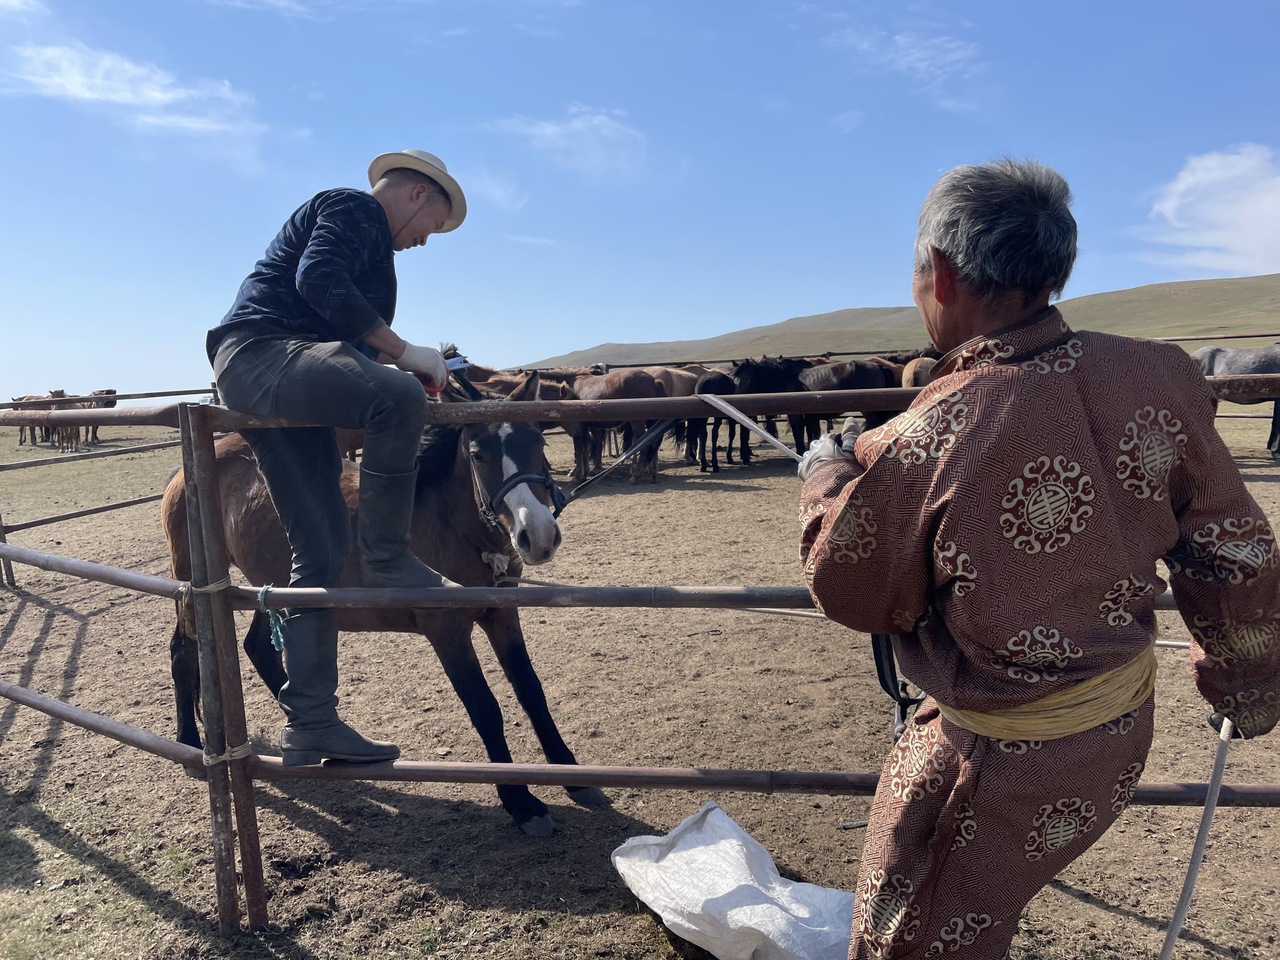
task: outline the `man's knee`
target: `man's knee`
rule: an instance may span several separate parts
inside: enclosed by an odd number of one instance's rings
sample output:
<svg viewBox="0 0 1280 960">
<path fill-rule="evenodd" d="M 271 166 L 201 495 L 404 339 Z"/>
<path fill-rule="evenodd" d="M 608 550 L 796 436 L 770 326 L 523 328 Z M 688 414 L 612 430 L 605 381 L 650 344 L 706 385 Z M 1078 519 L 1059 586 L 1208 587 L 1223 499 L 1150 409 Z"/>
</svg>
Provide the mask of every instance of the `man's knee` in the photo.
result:
<svg viewBox="0 0 1280 960">
<path fill-rule="evenodd" d="M 420 432 L 427 420 L 427 398 L 421 384 L 411 375 L 399 374 L 392 377 L 387 377 L 381 387 L 382 404 L 374 417 L 392 429 L 402 429 Z"/>
</svg>

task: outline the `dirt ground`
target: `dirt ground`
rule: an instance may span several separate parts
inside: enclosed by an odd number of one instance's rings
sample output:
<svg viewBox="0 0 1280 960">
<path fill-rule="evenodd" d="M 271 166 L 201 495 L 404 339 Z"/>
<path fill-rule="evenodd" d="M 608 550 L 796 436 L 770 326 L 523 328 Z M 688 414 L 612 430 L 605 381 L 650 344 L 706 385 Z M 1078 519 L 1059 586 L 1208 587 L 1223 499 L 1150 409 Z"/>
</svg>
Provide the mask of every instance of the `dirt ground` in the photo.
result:
<svg viewBox="0 0 1280 960">
<path fill-rule="evenodd" d="M 163 958 L 542 957 L 666 958 L 705 956 L 671 937 L 619 880 L 608 854 L 630 836 L 665 833 L 711 798 L 769 850 L 786 876 L 848 889 L 855 877 L 863 831 L 840 826 L 867 816 L 868 798 L 612 790 L 613 808 L 588 812 L 555 788 L 537 788 L 561 829 L 548 840 L 521 835 L 485 786 L 288 782 L 259 785 L 260 820 L 272 929 L 262 935 L 217 936 L 206 790 L 174 765 L 0 699 L 0 957 L 7 960 Z M 891 705 L 876 683 L 867 639 L 820 620 L 717 610 L 529 610 L 522 616 L 530 648 L 561 730 L 582 763 L 878 772 L 891 740 Z M 763 448 L 757 463 L 708 476 L 681 464 L 667 444 L 657 486 L 611 483 L 565 510 L 560 556 L 527 575 L 567 584 L 798 585 L 796 481 L 791 461 Z M 0 588 L 0 677 L 164 735 L 174 732 L 167 658 L 173 603 L 18 565 L 18 591 Z M 1155 957 L 1176 904 L 1200 808 L 1131 807 L 1109 834 L 1030 904 L 1011 955 L 1017 960 Z M 361 731 L 399 742 L 407 759 L 484 760 L 482 748 L 424 637 L 363 634 L 344 637 L 341 709 Z M 1218 814 L 1178 958 L 1280 958 L 1280 838 L 1270 809 L 1222 808 Z M 180 454 L 171 450 L 0 474 L 0 512 L 10 524 L 159 492 Z M 8 539 L 16 545 L 168 575 L 157 504 L 17 532 Z M 1216 742 L 1179 650 L 1161 649 L 1156 739 L 1145 782 L 1207 781 Z M 1265 421 L 1222 420 L 1220 424 L 1255 495 L 1274 521 L 1280 522 L 1280 469 L 1264 456 Z M 521 763 L 541 760 L 535 739 L 488 649 L 480 657 L 503 708 L 513 753 Z M 1227 782 L 1276 784 L 1279 736 L 1233 747 Z M 259 752 L 277 753 L 281 715 L 245 665 L 249 729 Z M 103 428 L 104 446 L 123 446 L 170 436 L 164 428 Z M 16 445 L 16 429 L 1 428 L 0 462 L 47 454 Z M 1187 639 L 1177 614 L 1161 614 L 1165 639 Z M 562 470 L 572 462 L 563 437 L 553 437 L 551 459 Z"/>
</svg>

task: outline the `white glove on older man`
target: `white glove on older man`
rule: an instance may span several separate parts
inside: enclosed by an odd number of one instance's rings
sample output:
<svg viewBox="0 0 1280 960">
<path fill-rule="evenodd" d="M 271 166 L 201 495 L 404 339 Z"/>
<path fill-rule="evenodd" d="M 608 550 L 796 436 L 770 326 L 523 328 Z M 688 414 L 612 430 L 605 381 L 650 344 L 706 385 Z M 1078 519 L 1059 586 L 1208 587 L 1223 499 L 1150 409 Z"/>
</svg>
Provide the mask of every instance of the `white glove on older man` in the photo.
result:
<svg viewBox="0 0 1280 960">
<path fill-rule="evenodd" d="M 834 459 L 853 459 L 853 450 L 855 442 L 861 431 L 857 418 L 849 417 L 845 422 L 839 435 L 834 433 L 824 435 L 811 442 L 809 449 L 804 455 L 798 466 L 798 475 L 802 481 L 806 481 L 811 473 L 821 464 Z"/>
<path fill-rule="evenodd" d="M 404 351 L 393 363 L 399 369 L 422 375 L 430 380 L 432 387 L 441 387 L 447 382 L 448 372 L 446 362 L 440 351 L 433 348 L 406 343 Z"/>
</svg>

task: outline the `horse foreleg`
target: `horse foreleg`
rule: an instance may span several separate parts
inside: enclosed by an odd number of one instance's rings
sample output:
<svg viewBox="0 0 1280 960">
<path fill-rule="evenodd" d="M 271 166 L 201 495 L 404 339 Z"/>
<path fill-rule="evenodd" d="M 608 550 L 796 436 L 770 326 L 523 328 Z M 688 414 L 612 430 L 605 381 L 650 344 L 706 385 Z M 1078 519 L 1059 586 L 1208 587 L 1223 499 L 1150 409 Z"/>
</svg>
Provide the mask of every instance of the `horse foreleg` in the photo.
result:
<svg viewBox="0 0 1280 960">
<path fill-rule="evenodd" d="M 261 611 L 255 611 L 244 640 L 244 649 L 255 669 L 274 697 L 278 697 L 279 692 L 287 679 L 280 651 L 275 649 L 271 641 L 270 621 L 268 615 Z"/>
<path fill-rule="evenodd" d="M 808 419 L 804 415 L 789 414 L 787 417 L 797 455 L 802 454 L 807 450 L 805 439 L 807 429 L 809 425 Z M 818 418 L 814 416 L 813 421 L 814 438 L 817 436 L 817 424 Z"/>
<path fill-rule="evenodd" d="M 197 650 L 194 642 L 183 631 L 180 625 L 175 628 L 170 644 L 171 672 L 174 686 L 178 742 L 203 750 L 203 746 L 197 722 L 197 705 L 200 693 L 200 682 Z M 202 779 L 206 776 L 204 769 L 186 768 L 187 775 Z"/>
<path fill-rule="evenodd" d="M 549 709 L 541 682 L 532 664 L 520 623 L 518 610 L 490 608 L 476 621 L 486 635 L 511 686 L 531 723 L 548 763 L 577 766 L 578 760 L 565 742 Z M 592 808 L 611 805 L 611 801 L 603 791 L 593 787 L 566 787 L 566 792 L 575 803 Z"/>
<path fill-rule="evenodd" d="M 432 624 L 427 635 L 453 688 L 464 706 L 485 747 L 489 761 L 497 763 L 512 763 L 512 758 L 504 733 L 501 709 L 486 681 L 470 640 L 470 620 L 462 621 L 457 618 L 437 615 L 422 618 Z M 525 785 L 498 785 L 497 791 L 501 804 L 521 831 L 532 836 L 549 836 L 555 831 L 555 825 L 545 804 L 534 796 Z"/>
<path fill-rule="evenodd" d="M 1274 460 L 1280 461 L 1280 398 L 1273 403 L 1273 415 L 1271 429 L 1267 446 Z"/>
</svg>

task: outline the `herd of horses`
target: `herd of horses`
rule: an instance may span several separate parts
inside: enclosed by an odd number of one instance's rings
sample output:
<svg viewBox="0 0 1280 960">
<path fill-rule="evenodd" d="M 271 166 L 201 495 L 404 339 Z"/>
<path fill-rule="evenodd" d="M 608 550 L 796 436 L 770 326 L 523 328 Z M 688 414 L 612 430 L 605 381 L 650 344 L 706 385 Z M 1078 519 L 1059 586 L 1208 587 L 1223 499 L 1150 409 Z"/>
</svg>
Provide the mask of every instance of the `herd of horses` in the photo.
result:
<svg viewBox="0 0 1280 960">
<path fill-rule="evenodd" d="M 428 426 L 420 445 L 418 490 L 411 527 L 413 549 L 427 563 L 461 586 L 511 586 L 525 566 L 549 562 L 561 544 L 557 490 L 545 452 L 542 424 L 520 422 Z M 921 385 L 934 358 L 921 351 L 842 363 L 799 361 L 781 357 L 739 361 L 726 370 L 642 368 L 509 373 L 473 367 L 474 378 L 493 400 L 655 397 L 701 392 L 758 393 Z M 512 762 L 499 705 L 483 674 L 471 638 L 475 625 L 485 633 L 551 764 L 576 764 L 574 753 L 561 736 L 528 652 L 517 608 L 341 609 L 338 620 L 343 631 L 407 632 L 425 635 L 493 762 Z M 229 435 L 216 443 L 216 468 L 228 557 L 251 585 L 289 582 L 290 548 L 249 452 L 238 436 Z M 179 601 L 170 654 L 180 742 L 202 747 L 196 720 L 199 681 L 190 597 Z M 174 577 L 190 580 L 184 481 L 180 470 L 171 479 L 162 500 L 162 517 Z M 273 648 L 267 614 L 255 612 L 243 641 L 249 660 L 274 695 L 287 679 L 279 653 Z M 1206 374 L 1280 372 L 1280 346 L 1254 351 L 1206 349 L 1198 354 Z M 543 837 L 556 829 L 546 805 L 523 786 L 499 785 L 498 798 L 520 831 Z M 575 441 L 575 474 L 584 476 L 599 455 L 598 435 L 612 424 L 570 424 Z M 359 469 L 347 463 L 341 486 L 355 525 Z M 566 788 L 571 800 L 591 808 L 609 804 L 607 796 L 596 788 Z M 798 452 L 816 428 L 811 417 L 790 418 Z M 716 420 L 711 442 L 713 465 L 718 417 L 686 423 L 686 442 L 701 434 L 705 451 L 707 420 Z M 359 563 L 349 563 L 340 585 L 360 586 Z M 443 403 L 475 398 L 451 386 L 440 396 Z M 1270 449 L 1280 459 L 1276 444 L 1280 409 L 1274 419 Z M 873 426 L 894 414 L 886 412 L 866 414 Z M 644 423 L 619 424 L 634 434 Z M 738 452 L 744 463 L 750 456 L 745 442 Z"/>
<path fill-rule="evenodd" d="M 10 398 L 24 410 L 55 410 L 109 408 L 116 407 L 117 389 L 92 390 L 89 395 L 67 394 L 64 389 L 55 389 L 44 395 L 27 395 Z M 33 447 L 42 442 L 58 447 L 59 452 L 77 452 L 86 446 L 98 444 L 98 425 L 82 427 L 65 425 L 43 427 L 19 425 L 18 444 L 23 445 L 29 441 Z"/>
<path fill-rule="evenodd" d="M 923 386 L 932 363 L 940 356 L 936 350 L 928 348 L 836 363 L 825 357 L 793 358 L 780 356 L 732 361 L 717 369 L 694 363 L 667 366 L 630 367 L 609 371 L 599 366 L 538 370 L 543 399 L 641 399 L 676 396 L 782 393 Z M 744 465 L 752 459 L 748 434 L 736 421 L 717 415 L 678 421 L 669 428 L 683 449 L 685 463 L 698 463 L 702 472 L 719 472 L 720 426 L 728 422 L 725 462 L 733 464 L 735 449 Z M 621 430 L 623 448 L 629 450 L 635 438 L 654 428 L 655 420 L 620 423 L 582 422 L 563 424 L 574 441 L 575 463 L 569 479 L 584 480 L 602 469 L 602 450 L 608 430 Z M 467 373 L 476 383 L 496 396 L 503 395 L 530 375 L 527 371 L 509 372 L 473 365 Z M 820 435 L 821 421 L 817 416 L 788 415 L 795 450 L 800 454 Z M 632 462 L 632 482 L 657 480 L 657 443 L 640 452 Z M 868 426 L 877 426 L 894 415 L 894 411 L 864 413 Z"/>
</svg>

